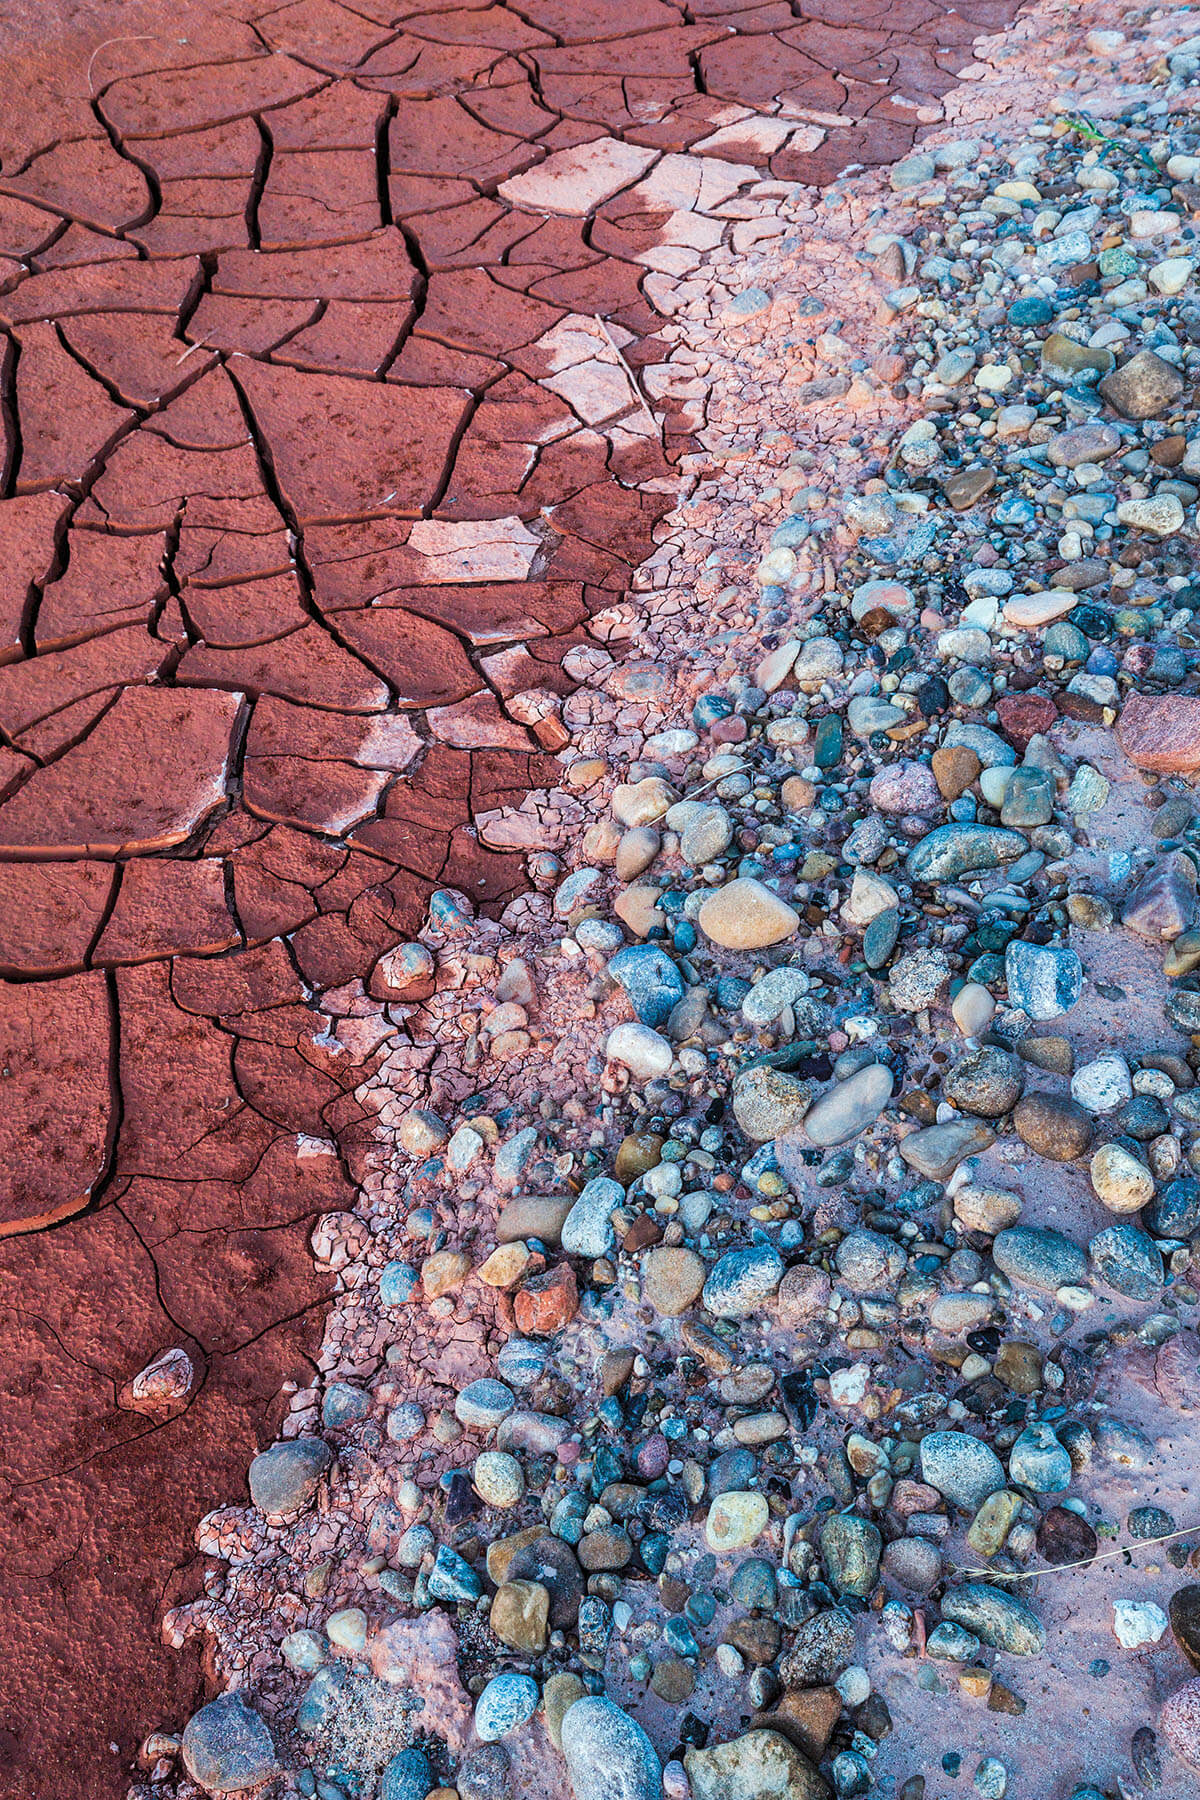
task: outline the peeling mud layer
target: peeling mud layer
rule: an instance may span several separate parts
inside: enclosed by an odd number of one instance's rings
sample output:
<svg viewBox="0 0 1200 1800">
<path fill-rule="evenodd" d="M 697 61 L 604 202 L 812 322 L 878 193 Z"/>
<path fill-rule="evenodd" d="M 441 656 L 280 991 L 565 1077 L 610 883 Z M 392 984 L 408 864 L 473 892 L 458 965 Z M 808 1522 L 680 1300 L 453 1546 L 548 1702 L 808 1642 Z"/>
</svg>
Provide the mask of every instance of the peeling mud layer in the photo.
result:
<svg viewBox="0 0 1200 1800">
<path fill-rule="evenodd" d="M 355 1800 L 623 1791 L 635 1796 L 1066 1795 L 1194 1791 L 1200 1708 L 1185 1685 L 1200 1657 L 1197 1377 L 1197 1045 L 1195 506 L 1199 473 L 1192 287 L 1200 141 L 1189 112 L 1200 59 L 1183 10 L 1126 17 L 1098 5 L 1069 17 L 1039 6 L 976 49 L 935 130 L 885 178 L 835 177 L 850 137 L 814 104 L 771 106 L 744 70 L 765 54 L 773 92 L 790 27 L 720 34 L 700 50 L 702 135 L 667 141 L 628 119 L 657 29 L 644 22 L 619 121 L 538 140 L 551 156 L 492 169 L 496 208 L 531 212 L 548 246 L 519 292 L 542 303 L 566 233 L 605 257 L 619 229 L 661 323 L 556 288 L 559 320 L 536 320 L 456 438 L 458 463 L 414 501 L 329 469 L 318 445 L 335 408 L 288 415 L 277 347 L 203 371 L 233 383 L 267 493 L 303 556 L 305 617 L 390 686 L 378 720 L 406 698 L 365 626 L 435 590 L 514 598 L 580 580 L 579 615 L 546 624 L 541 670 L 527 622 L 470 645 L 474 692 L 414 698 L 408 761 L 305 737 L 288 805 L 310 804 L 313 766 L 338 765 L 337 824 L 284 811 L 255 847 L 316 828 L 349 859 L 326 877 L 345 905 L 347 867 L 405 841 L 406 871 L 355 891 L 340 935 L 295 923 L 256 1000 L 188 1011 L 256 1048 L 238 1103 L 282 1121 L 287 1013 L 302 1006 L 312 1111 L 286 1125 L 345 1185 L 311 1210 L 317 1275 L 335 1289 L 319 1351 L 250 1493 L 203 1519 L 204 1594 L 166 1611 L 166 1642 L 204 1652 L 218 1710 L 158 1707 L 135 1795 L 243 1791 Z M 481 530 L 478 472 L 456 485 L 477 419 L 514 375 L 525 381 L 518 494 Z M 522 771 L 464 789 L 476 831 L 411 882 L 454 789 L 420 785 L 449 754 L 525 757 Z M 538 486 L 556 445 L 601 458 L 587 505 Z M 275 781 L 306 709 L 356 706 L 289 692 L 255 780 Z M 462 357 L 459 328 L 427 328 L 433 272 L 384 391 L 418 338 Z M 138 1404 L 178 1409 L 190 1392 L 176 1362 L 142 1376 Z M 566 113 L 551 49 L 529 46 L 541 103 Z M 582 51 L 570 61 L 580 113 L 608 88 Z M 204 632 L 173 666 L 217 693 Z M 271 695 L 237 675 L 256 707 L 241 764 L 249 814 L 253 733 Z M 215 982 L 262 953 L 177 962 Z M 80 529 L 110 536 L 128 481 Z M 744 71 L 719 108 L 707 62 Z M 282 157 L 273 123 L 254 219 Z M 366 815 L 348 770 L 379 775 Z M 479 893 L 488 855 L 512 874 Z"/>
<path fill-rule="evenodd" d="M 238 1485 L 249 1458 L 278 1428 L 281 1383 L 312 1381 L 332 1272 L 313 1270 L 305 1239 L 312 1220 L 355 1205 L 376 1138 L 358 1091 L 391 1025 L 330 1023 L 315 1000 L 355 1013 L 378 957 L 418 929 L 439 884 L 496 913 L 528 884 L 524 842 L 502 822 L 530 791 L 561 780 L 562 708 L 606 630 L 674 497 L 703 386 L 657 391 L 641 372 L 667 355 L 656 331 L 680 284 L 721 241 L 743 253 L 775 230 L 771 194 L 905 155 L 970 57 L 973 39 L 1013 18 L 1008 0 L 890 6 L 871 19 L 832 4 L 580 4 L 356 6 L 29 5 L 20 0 L 0 20 L 9 105 L 0 124 L 0 465 L 0 977 L 4 982 L 0 1298 L 7 1328 L 4 1485 L 6 1678 L 0 1712 L 0 1791 L 27 1799 L 121 1793 L 132 1750 L 159 1716 L 183 1719 L 207 1692 L 199 1655 L 155 1647 L 160 1609 L 196 1592 L 192 1520 Z M 739 196 L 762 179 L 778 184 L 742 218 Z"/>
</svg>

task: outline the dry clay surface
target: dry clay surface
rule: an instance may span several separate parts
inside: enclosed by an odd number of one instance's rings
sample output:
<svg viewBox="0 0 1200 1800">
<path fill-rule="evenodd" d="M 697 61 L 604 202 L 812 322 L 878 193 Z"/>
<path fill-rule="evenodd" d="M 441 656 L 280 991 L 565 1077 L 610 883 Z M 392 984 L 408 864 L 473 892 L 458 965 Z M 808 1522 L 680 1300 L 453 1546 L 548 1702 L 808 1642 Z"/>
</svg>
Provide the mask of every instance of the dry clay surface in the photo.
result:
<svg viewBox="0 0 1200 1800">
<path fill-rule="evenodd" d="M 0 29 L 9 105 L 0 126 L 0 970 L 4 983 L 0 1300 L 6 1324 L 3 1618 L 9 1651 L 0 1720 L 0 1792 L 24 1797 L 117 1793 L 139 1730 L 202 1696 L 200 1662 L 155 1647 L 159 1608 L 189 1590 L 192 1521 L 239 1482 L 284 1377 L 303 1378 L 324 1290 L 305 1249 L 305 1224 L 350 1202 L 368 1126 L 353 1095 L 376 1051 L 371 1026 L 330 1039 L 312 999 L 368 978 L 380 951 L 416 930 L 436 884 L 498 907 L 523 885 L 523 857 L 481 847 L 467 822 L 553 780 L 568 657 L 651 549 L 682 436 L 651 416 L 634 372 L 655 361 L 656 304 L 738 222 L 737 194 L 752 179 L 823 183 L 851 162 L 885 163 L 908 150 L 980 34 L 1013 15 L 1007 0 L 849 8 L 838 1 L 447 6 L 301 0 L 281 7 L 9 6 Z"/>
</svg>

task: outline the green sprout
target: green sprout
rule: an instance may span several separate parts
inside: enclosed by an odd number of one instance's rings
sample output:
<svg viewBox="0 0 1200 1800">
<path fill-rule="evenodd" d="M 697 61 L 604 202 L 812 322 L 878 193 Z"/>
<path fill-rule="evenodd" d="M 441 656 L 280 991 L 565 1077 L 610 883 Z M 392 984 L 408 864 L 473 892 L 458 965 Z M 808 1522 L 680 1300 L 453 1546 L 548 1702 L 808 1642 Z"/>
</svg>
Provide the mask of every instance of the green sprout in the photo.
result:
<svg viewBox="0 0 1200 1800">
<path fill-rule="evenodd" d="M 1065 118 L 1069 128 L 1089 143 L 1103 146 L 1100 152 L 1101 161 L 1111 151 L 1138 160 L 1158 175 L 1158 167 L 1148 152 L 1139 146 L 1130 144 L 1099 130 L 1093 122 L 1082 115 L 1066 114 Z"/>
</svg>

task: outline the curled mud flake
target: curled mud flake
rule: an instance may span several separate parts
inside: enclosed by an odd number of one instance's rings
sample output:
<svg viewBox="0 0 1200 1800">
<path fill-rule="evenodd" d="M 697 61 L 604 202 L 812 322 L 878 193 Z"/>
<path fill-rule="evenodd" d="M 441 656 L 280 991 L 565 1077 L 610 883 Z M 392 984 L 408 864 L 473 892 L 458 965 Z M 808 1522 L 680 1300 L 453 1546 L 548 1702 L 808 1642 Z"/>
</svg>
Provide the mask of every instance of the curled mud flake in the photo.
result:
<svg viewBox="0 0 1200 1800">
<path fill-rule="evenodd" d="M 182 1407 L 191 1395 L 197 1379 L 192 1357 L 182 1348 L 175 1347 L 164 1352 L 151 1361 L 120 1391 L 119 1404 L 147 1414 L 170 1414 Z"/>
</svg>

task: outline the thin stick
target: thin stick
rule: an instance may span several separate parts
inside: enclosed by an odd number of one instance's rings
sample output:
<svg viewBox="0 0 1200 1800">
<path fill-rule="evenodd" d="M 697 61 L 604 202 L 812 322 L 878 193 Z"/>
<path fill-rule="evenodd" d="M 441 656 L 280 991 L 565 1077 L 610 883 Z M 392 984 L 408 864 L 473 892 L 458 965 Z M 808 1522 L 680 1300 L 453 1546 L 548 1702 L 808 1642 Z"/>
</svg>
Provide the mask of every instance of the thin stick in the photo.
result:
<svg viewBox="0 0 1200 1800">
<path fill-rule="evenodd" d="M 96 47 L 88 63 L 86 77 L 90 99 L 95 97 L 91 78 L 95 61 L 102 51 L 117 44 L 142 41 L 149 42 L 165 41 L 167 34 L 134 34 L 109 38 Z M 179 44 L 186 44 L 188 39 L 173 40 Z"/>
<path fill-rule="evenodd" d="M 629 381 L 636 400 L 643 411 L 655 432 L 659 432 L 658 422 L 639 386 L 630 367 L 611 334 L 604 320 L 598 315 L 592 315 L 595 321 Z"/>
<path fill-rule="evenodd" d="M 1154 1537 L 1137 1540 L 1134 1544 L 1119 1546 L 1098 1552 L 1093 1556 L 1058 1565 L 1050 1565 L 1043 1569 L 1027 1571 L 1005 1572 L 986 1567 L 950 1566 L 950 1573 L 971 1576 L 986 1576 L 996 1581 L 1034 1580 L 1044 1575 L 1055 1574 L 1092 1565 L 1142 1547 L 1150 1548 L 1200 1531 L 1200 1525 L 1193 1525 Z"/>
</svg>

